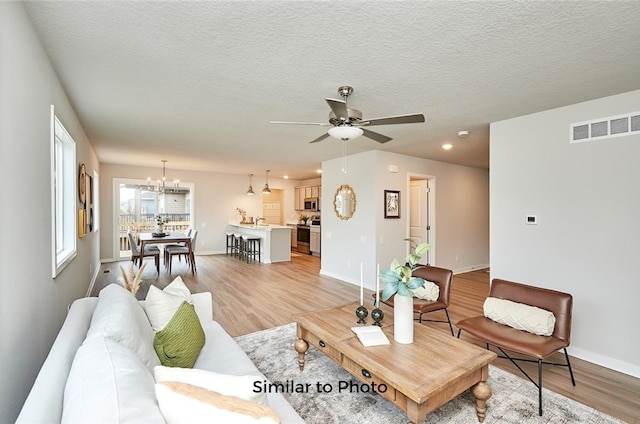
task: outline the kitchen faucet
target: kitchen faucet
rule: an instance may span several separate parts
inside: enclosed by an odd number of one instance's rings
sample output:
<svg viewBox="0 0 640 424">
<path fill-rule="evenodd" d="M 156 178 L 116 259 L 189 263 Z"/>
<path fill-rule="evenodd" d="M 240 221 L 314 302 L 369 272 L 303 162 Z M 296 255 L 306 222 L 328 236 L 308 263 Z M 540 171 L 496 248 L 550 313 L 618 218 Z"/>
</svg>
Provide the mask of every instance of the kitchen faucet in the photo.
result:
<svg viewBox="0 0 640 424">
<path fill-rule="evenodd" d="M 255 221 L 255 225 L 257 226 L 261 220 L 267 220 L 263 217 L 257 217 Z"/>
</svg>

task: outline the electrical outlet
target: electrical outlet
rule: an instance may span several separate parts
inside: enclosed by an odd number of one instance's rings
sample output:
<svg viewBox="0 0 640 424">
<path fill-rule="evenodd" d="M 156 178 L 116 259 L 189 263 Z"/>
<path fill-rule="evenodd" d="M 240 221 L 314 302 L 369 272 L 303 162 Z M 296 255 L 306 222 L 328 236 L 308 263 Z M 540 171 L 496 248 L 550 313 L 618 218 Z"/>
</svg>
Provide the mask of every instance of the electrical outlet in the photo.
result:
<svg viewBox="0 0 640 424">
<path fill-rule="evenodd" d="M 384 237 L 380 237 L 380 245 L 384 245 Z"/>
<path fill-rule="evenodd" d="M 458 262 L 460 258 L 459 254 L 456 254 L 455 257 L 455 261 Z"/>
</svg>

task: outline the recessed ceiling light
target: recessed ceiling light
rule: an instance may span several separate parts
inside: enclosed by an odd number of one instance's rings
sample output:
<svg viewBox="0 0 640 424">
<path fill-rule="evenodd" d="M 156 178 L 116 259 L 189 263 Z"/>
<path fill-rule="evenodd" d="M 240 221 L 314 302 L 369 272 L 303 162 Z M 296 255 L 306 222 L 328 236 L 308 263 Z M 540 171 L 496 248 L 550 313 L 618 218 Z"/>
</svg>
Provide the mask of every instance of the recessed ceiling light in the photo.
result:
<svg viewBox="0 0 640 424">
<path fill-rule="evenodd" d="M 447 144 L 443 144 L 442 147 L 443 149 L 448 150 L 452 149 L 453 145 L 449 143 L 445 143 Z"/>
<path fill-rule="evenodd" d="M 322 169 L 317 169 L 316 173 L 317 172 L 319 174 L 323 173 L 322 172 Z"/>
<path fill-rule="evenodd" d="M 288 179 L 289 178 L 288 175 L 284 175 L 283 177 L 284 179 Z"/>
<path fill-rule="evenodd" d="M 465 130 L 462 130 L 458 132 L 458 137 L 463 138 L 467 137 L 469 135 L 469 131 Z"/>
</svg>

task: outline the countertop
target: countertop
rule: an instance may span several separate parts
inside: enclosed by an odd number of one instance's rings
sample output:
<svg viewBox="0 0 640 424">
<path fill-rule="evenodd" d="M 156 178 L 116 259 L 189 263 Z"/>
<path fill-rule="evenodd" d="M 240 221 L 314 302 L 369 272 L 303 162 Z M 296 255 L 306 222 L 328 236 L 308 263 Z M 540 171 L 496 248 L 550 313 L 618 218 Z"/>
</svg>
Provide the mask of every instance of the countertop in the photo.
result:
<svg viewBox="0 0 640 424">
<path fill-rule="evenodd" d="M 253 224 L 243 224 L 236 222 L 229 222 L 229 225 L 234 226 L 239 228 L 243 228 L 255 230 L 271 231 L 273 229 L 291 229 L 291 227 L 286 225 L 268 224 L 261 224 L 257 225 Z"/>
</svg>

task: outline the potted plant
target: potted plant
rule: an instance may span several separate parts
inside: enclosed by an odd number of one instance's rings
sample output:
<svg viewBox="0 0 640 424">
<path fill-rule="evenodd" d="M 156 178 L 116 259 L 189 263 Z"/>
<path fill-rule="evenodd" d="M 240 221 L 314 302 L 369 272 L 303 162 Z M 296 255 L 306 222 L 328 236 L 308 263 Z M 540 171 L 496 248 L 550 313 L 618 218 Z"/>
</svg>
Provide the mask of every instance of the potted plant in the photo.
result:
<svg viewBox="0 0 640 424">
<path fill-rule="evenodd" d="M 419 268 L 418 262 L 423 254 L 429 250 L 433 245 L 426 243 L 417 244 L 412 238 L 407 238 L 403 240 L 411 242 L 411 253 L 405 258 L 405 263 L 401 265 L 397 259 L 393 260 L 388 269 L 381 269 L 379 277 L 381 282 L 386 283 L 382 292 L 382 299 L 387 300 L 397 294 L 394 299 L 394 339 L 400 343 L 413 343 L 413 300 L 414 290 L 424 285 L 425 280 L 419 277 L 414 277 L 412 274 L 415 269 Z"/>
</svg>

